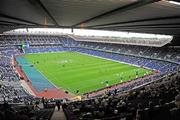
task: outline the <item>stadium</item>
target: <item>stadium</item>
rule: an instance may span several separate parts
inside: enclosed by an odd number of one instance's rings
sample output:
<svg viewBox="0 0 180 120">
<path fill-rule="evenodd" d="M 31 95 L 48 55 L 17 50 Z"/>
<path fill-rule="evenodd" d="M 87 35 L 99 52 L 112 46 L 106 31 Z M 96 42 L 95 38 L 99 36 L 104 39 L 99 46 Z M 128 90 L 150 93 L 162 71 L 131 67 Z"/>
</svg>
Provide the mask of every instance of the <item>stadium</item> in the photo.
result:
<svg viewBox="0 0 180 120">
<path fill-rule="evenodd" d="M 177 0 L 169 1 L 171 0 L 2 0 L 0 6 L 0 120 L 180 120 L 180 41 L 180 2 Z"/>
</svg>

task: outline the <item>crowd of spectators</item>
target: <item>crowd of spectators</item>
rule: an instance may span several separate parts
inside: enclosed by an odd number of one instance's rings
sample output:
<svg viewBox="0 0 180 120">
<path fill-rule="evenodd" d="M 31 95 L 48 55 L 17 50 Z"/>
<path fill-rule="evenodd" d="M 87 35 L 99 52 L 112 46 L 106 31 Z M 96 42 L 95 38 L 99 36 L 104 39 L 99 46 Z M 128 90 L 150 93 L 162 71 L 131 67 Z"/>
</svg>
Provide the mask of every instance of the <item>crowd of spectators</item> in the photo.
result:
<svg viewBox="0 0 180 120">
<path fill-rule="evenodd" d="M 144 46 L 126 45 L 116 44 L 100 43 L 86 42 L 82 42 L 78 45 L 81 47 L 92 48 L 98 50 L 104 50 L 123 54 L 128 55 L 136 56 L 141 57 L 158 59 L 167 61 L 171 61 L 179 63 L 180 54 L 180 50 L 175 48 L 171 48 L 166 46 L 167 47 L 152 47 Z"/>
<path fill-rule="evenodd" d="M 35 99 L 27 101 L 25 104 L 10 104 L 7 102 L 2 103 L 4 104 L 0 104 L 0 120 L 50 120 L 52 115 L 55 109 L 55 105 L 56 107 L 55 101 L 47 100 L 47 98 L 45 102 L 44 105 L 42 100 L 37 98 Z"/>
<path fill-rule="evenodd" d="M 39 119 L 40 118 L 44 119 L 45 117 L 36 117 L 40 114 L 51 116 L 54 109 L 39 109 L 36 104 L 31 103 L 36 99 L 25 91 L 21 85 L 19 75 L 15 71 L 13 64 L 12 65 L 13 56 L 28 53 L 48 52 L 69 51 L 74 51 L 111 59 L 143 67 L 150 68 L 162 74 L 161 79 L 150 84 L 142 86 L 139 88 L 131 90 L 133 88 L 127 85 L 129 92 L 123 92 L 119 90 L 111 91 L 106 91 L 103 97 L 90 99 L 82 101 L 72 102 L 62 105 L 68 119 L 76 120 L 77 119 L 106 119 L 113 120 L 111 119 L 134 120 L 180 120 L 180 77 L 179 72 L 173 73 L 179 70 L 180 54 L 179 49 L 176 49 L 164 47 L 159 48 L 153 47 L 148 47 L 125 45 L 85 42 L 80 42 L 64 36 L 16 36 L 1 36 L 0 39 L 0 101 L 5 103 L 0 105 L 0 120 L 14 120 L 15 115 L 17 120 Z M 18 47 L 27 42 L 31 48 L 25 48 L 23 52 Z M 13 106 L 7 103 L 19 103 L 25 105 L 17 108 L 18 104 Z M 135 82 L 130 86 L 140 86 L 139 82 Z M 150 82 L 149 78 L 144 82 Z M 57 106 L 61 103 L 55 102 Z M 156 79 L 155 77 L 150 79 Z"/>
<path fill-rule="evenodd" d="M 21 85 L 20 81 L 20 77 L 19 76 L 16 72 L 12 63 L 12 55 L 19 54 L 19 51 L 15 50 L 17 49 L 12 49 L 8 48 L 10 49 L 4 49 L 0 51 L 0 84 L 0 101 L 4 101 L 13 102 L 17 103 L 25 101 L 23 100 L 26 99 L 31 99 L 32 96 L 31 96 L 25 92 L 25 91 Z"/>
<path fill-rule="evenodd" d="M 123 93 L 120 94 L 115 92 L 114 93 L 106 92 L 103 97 L 88 100 L 72 102 L 64 106 L 64 111 L 65 111 L 68 118 L 73 120 L 80 119 L 84 119 L 89 120 L 94 119 L 117 120 L 162 120 L 179 120 L 180 118 L 180 78 L 179 71 L 178 73 L 172 74 L 156 82 L 140 88 L 138 89 Z"/>
</svg>

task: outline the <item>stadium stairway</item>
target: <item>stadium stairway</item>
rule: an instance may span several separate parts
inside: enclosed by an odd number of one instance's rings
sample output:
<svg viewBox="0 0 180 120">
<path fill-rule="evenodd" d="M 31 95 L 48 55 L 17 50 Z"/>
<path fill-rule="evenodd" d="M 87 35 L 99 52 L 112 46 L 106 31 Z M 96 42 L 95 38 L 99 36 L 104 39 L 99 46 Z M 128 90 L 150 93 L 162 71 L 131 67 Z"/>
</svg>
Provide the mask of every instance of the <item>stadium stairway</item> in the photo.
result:
<svg viewBox="0 0 180 120">
<path fill-rule="evenodd" d="M 59 112 L 56 106 L 53 114 L 51 118 L 51 120 L 66 120 L 66 117 L 64 113 L 62 107 Z"/>
</svg>

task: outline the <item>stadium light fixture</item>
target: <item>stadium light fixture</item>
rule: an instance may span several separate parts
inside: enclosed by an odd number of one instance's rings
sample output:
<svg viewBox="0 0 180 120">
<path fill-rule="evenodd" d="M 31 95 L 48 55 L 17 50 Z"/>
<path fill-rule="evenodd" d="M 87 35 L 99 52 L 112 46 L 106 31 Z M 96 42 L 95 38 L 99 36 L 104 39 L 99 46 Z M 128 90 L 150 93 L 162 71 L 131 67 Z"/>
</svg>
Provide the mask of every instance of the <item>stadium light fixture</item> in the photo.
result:
<svg viewBox="0 0 180 120">
<path fill-rule="evenodd" d="M 180 2 L 173 1 L 169 1 L 169 3 L 177 5 L 180 5 Z"/>
</svg>

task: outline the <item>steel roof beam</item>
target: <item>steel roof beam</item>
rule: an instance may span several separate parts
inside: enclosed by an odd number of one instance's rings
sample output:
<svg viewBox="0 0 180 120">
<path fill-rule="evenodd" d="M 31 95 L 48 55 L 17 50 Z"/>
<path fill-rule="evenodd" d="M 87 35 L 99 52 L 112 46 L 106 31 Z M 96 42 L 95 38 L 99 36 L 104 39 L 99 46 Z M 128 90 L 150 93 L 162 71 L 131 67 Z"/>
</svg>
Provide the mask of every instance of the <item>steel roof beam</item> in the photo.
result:
<svg viewBox="0 0 180 120">
<path fill-rule="evenodd" d="M 0 17 L 6 18 L 18 21 L 30 24 L 36 25 L 40 25 L 40 24 L 30 21 L 19 18 L 18 18 L 11 16 L 0 13 Z"/>
<path fill-rule="evenodd" d="M 124 24 L 133 23 L 148 22 L 162 20 L 169 20 L 176 19 L 180 19 L 180 16 L 167 16 L 169 17 L 164 17 L 152 18 L 144 19 L 136 20 L 121 22 L 117 22 L 105 24 L 98 25 L 88 26 L 86 28 L 101 27 L 101 26 L 104 27 L 109 26 L 113 26 L 113 24 L 115 28 L 116 26 L 114 25 L 119 25 Z"/>
<path fill-rule="evenodd" d="M 161 0 L 139 0 L 139 1 L 126 5 L 122 7 L 117 8 L 107 12 L 101 14 L 86 20 L 84 20 L 76 24 L 72 25 L 72 27 L 75 27 L 82 24 L 92 21 L 96 19 L 98 19 L 102 17 L 109 16 L 107 15 L 112 15 L 114 13 L 121 13 L 125 12 L 129 10 L 132 10 L 136 8 L 141 7 L 148 4 L 160 1 Z"/>
<path fill-rule="evenodd" d="M 168 24 L 151 24 L 137 25 L 127 25 L 115 26 L 111 26 L 99 27 L 101 29 L 116 28 L 120 28 L 133 27 L 135 28 L 140 27 L 153 27 L 166 26 L 175 26 L 180 25 L 180 23 L 170 23 Z M 99 28 L 97 27 L 96 27 L 97 29 Z"/>
<path fill-rule="evenodd" d="M 42 0 L 37 0 L 37 1 L 40 6 L 51 19 L 57 27 L 58 26 L 59 26 L 58 22 L 56 20 L 51 14 L 41 1 Z"/>
</svg>

